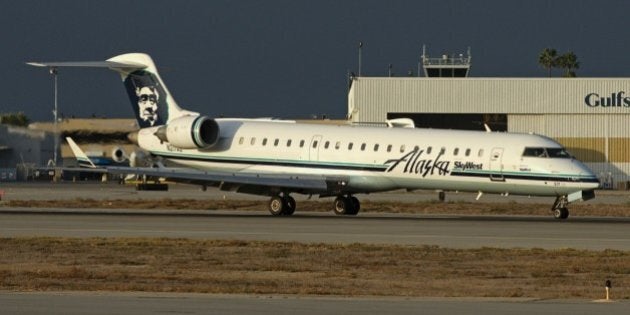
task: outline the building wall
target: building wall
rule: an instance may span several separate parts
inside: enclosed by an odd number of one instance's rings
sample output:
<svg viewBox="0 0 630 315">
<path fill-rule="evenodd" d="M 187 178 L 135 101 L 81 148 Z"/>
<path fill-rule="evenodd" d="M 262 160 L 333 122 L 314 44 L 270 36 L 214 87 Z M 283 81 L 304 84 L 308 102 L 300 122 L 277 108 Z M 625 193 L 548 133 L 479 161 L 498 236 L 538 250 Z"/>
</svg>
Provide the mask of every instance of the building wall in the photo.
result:
<svg viewBox="0 0 630 315">
<path fill-rule="evenodd" d="M 24 128 L 5 125 L 0 125 L 0 146 L 5 146 L 9 148 L 0 152 L 0 168 L 13 168 L 22 163 L 31 164 L 38 166 L 45 166 L 49 159 L 53 158 L 54 144 L 54 136 L 41 131 L 35 131 Z"/>
<path fill-rule="evenodd" d="M 624 78 L 443 78 L 379 78 L 362 77 L 354 78 L 348 97 L 348 117 L 355 122 L 377 122 L 385 119 L 387 112 L 475 113 L 536 114 L 623 114 L 630 113 L 630 78 Z M 607 98 L 615 92 L 615 103 L 618 103 L 616 97 L 622 90 L 619 106 L 588 106 L 584 100 L 591 94 L 590 101 L 593 105 L 598 98 L 591 93 Z"/>
</svg>

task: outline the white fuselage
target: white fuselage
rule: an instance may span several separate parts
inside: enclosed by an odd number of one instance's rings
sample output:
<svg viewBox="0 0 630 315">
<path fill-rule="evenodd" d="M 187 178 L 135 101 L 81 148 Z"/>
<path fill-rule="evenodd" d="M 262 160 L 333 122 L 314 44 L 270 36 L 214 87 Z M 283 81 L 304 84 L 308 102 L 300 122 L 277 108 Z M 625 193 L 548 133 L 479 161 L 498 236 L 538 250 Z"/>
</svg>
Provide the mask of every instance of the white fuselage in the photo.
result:
<svg viewBox="0 0 630 315">
<path fill-rule="evenodd" d="M 548 196 L 566 195 L 576 191 L 592 190 L 600 186 L 595 176 L 582 162 L 570 157 L 542 157 L 523 154 L 526 148 L 562 149 L 561 145 L 551 139 L 539 135 L 429 129 L 392 128 L 295 123 L 284 121 L 267 121 L 224 119 L 217 119 L 220 129 L 220 141 L 210 149 L 189 150 L 181 149 L 160 141 L 155 135 L 155 127 L 142 129 L 138 136 L 139 145 L 150 153 L 180 165 L 205 170 L 228 170 L 232 172 L 303 174 L 348 178 L 346 190 L 349 194 L 400 189 L 429 189 Z"/>
</svg>

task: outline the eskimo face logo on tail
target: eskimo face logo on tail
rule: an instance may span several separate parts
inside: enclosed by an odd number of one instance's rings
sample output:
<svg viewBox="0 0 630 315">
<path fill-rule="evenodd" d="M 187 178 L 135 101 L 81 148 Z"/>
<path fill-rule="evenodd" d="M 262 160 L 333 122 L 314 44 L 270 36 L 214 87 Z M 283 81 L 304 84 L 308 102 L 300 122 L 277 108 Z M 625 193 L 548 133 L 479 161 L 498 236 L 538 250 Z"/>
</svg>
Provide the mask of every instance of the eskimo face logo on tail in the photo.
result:
<svg viewBox="0 0 630 315">
<path fill-rule="evenodd" d="M 167 118 L 168 114 L 166 100 L 167 96 L 158 79 L 150 72 L 140 70 L 132 73 L 127 76 L 124 81 L 131 103 L 134 104 L 134 112 L 141 128 L 163 125 Z"/>
<path fill-rule="evenodd" d="M 136 88 L 136 94 L 138 98 L 138 114 L 139 118 L 153 126 L 158 119 L 158 115 L 157 111 L 158 107 L 159 93 L 155 87 L 150 86 L 146 86 L 141 88 Z"/>
</svg>

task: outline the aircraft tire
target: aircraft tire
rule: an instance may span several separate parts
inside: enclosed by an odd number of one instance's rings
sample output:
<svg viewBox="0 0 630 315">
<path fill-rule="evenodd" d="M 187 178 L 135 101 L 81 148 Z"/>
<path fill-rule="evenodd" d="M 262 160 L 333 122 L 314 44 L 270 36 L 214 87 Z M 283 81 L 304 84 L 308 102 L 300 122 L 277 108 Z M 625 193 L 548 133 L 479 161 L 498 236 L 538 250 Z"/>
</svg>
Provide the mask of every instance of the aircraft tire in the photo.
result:
<svg viewBox="0 0 630 315">
<path fill-rule="evenodd" d="M 271 214 L 275 216 L 279 216 L 282 215 L 287 207 L 286 204 L 283 199 L 279 196 L 275 196 L 270 199 L 269 204 L 269 210 Z"/>
<path fill-rule="evenodd" d="M 290 216 L 291 215 L 295 212 L 296 206 L 296 202 L 294 198 L 288 195 L 284 198 L 283 197 L 284 205 L 284 209 L 282 213 L 282 215 Z"/>
<path fill-rule="evenodd" d="M 569 216 L 569 212 L 568 207 L 567 209 L 566 207 L 561 209 L 562 214 L 561 219 L 567 219 Z"/>
<path fill-rule="evenodd" d="M 554 218 L 559 219 L 567 219 L 569 216 L 569 210 L 565 207 L 561 207 L 563 208 L 555 208 L 553 212 Z"/>
<path fill-rule="evenodd" d="M 352 196 L 347 199 L 349 199 L 351 204 L 351 209 L 345 214 L 350 215 L 356 215 L 359 213 L 360 209 L 360 202 L 357 197 Z"/>
<path fill-rule="evenodd" d="M 343 196 L 340 196 L 335 199 L 333 209 L 335 214 L 340 215 L 346 215 L 351 208 L 351 201 L 350 199 Z"/>
</svg>

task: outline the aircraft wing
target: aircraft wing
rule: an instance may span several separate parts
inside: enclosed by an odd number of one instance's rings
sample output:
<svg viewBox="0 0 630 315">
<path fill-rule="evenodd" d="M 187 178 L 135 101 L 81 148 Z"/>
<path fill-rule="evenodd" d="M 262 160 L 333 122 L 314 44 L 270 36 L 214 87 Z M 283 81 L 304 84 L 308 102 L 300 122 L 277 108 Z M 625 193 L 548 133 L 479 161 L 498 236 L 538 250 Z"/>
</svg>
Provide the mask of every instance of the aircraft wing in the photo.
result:
<svg viewBox="0 0 630 315">
<path fill-rule="evenodd" d="M 343 186 L 344 179 L 338 178 L 329 178 L 319 175 L 273 174 L 242 172 L 206 171 L 184 168 L 178 168 L 160 167 L 156 168 L 140 167 L 105 167 L 105 172 L 109 174 L 135 174 L 144 176 L 164 178 L 169 181 L 180 182 L 202 185 L 216 186 L 223 190 L 266 195 L 272 192 L 281 191 L 299 192 L 310 194 L 318 194 L 329 192 L 339 186 Z"/>
<path fill-rule="evenodd" d="M 190 168 L 154 167 L 120 167 L 114 166 L 96 167 L 75 142 L 71 138 L 66 137 L 70 147 L 82 168 L 68 170 L 119 175 L 135 174 L 142 176 L 164 178 L 169 181 L 187 183 L 208 186 L 216 186 L 224 190 L 263 195 L 275 194 L 281 192 L 297 192 L 307 194 L 330 194 L 341 190 L 349 180 L 343 178 L 333 177 L 327 177 L 320 175 L 286 174 L 272 174 L 248 172 L 204 171 Z"/>
</svg>

